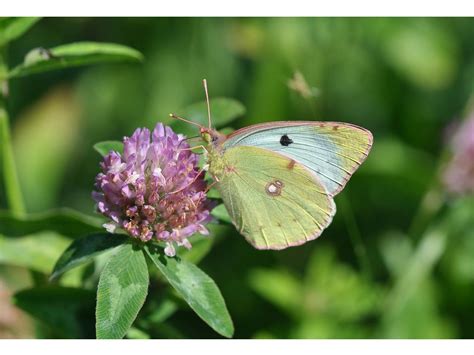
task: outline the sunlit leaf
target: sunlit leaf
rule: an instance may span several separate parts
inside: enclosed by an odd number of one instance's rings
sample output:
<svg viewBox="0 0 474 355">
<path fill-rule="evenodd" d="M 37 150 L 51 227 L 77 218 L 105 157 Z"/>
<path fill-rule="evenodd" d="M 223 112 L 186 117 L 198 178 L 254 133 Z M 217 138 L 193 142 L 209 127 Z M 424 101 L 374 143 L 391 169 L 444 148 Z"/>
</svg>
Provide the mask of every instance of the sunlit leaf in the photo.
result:
<svg viewBox="0 0 474 355">
<path fill-rule="evenodd" d="M 136 50 L 126 46 L 110 43 L 86 42 L 76 42 L 55 47 L 50 49 L 42 48 L 38 48 L 34 49 L 27 54 L 23 63 L 12 69 L 8 77 L 14 78 L 47 71 L 66 68 L 100 63 L 129 61 L 136 62 L 143 60 L 142 54 Z"/>
<path fill-rule="evenodd" d="M 446 251 L 443 256 L 441 266 L 444 272 L 451 280 L 455 281 L 459 284 L 469 287 L 474 280 L 474 269 L 473 265 L 474 245 L 474 210 L 472 206 L 474 206 L 474 196 L 471 195 L 457 200 L 453 205 L 447 218 L 449 222 L 450 236 Z"/>
<path fill-rule="evenodd" d="M 74 210 L 64 208 L 36 214 L 33 214 L 23 218 L 14 217 L 10 212 L 0 211 L 0 233 L 9 237 L 14 237 L 27 235 L 43 231 L 51 231 L 66 236 L 74 238 L 83 235 L 101 231 L 103 230 L 101 220 L 97 218 L 83 214 Z"/>
<path fill-rule="evenodd" d="M 400 276 L 407 271 L 408 265 L 406 261 L 409 260 L 413 252 L 413 247 L 412 242 L 407 235 L 402 233 L 388 232 L 384 236 L 380 243 L 380 251 L 386 266 L 392 275 L 396 277 Z"/>
<path fill-rule="evenodd" d="M 150 339 L 150 335 L 143 331 L 137 328 L 133 327 L 132 327 L 127 331 L 126 336 L 126 338 L 131 339 Z"/>
<path fill-rule="evenodd" d="M 0 264 L 5 264 L 23 267 L 43 273 L 48 274 L 52 271 L 54 264 L 57 259 L 66 248 L 69 242 L 67 238 L 53 232 L 43 232 L 35 234 L 27 235 L 21 237 L 14 238 L 0 235 Z"/>
<path fill-rule="evenodd" d="M 406 272 L 398 275 L 394 286 L 387 300 L 389 306 L 388 310 L 384 315 L 387 323 L 390 319 L 397 316 L 397 313 L 402 311 L 404 307 L 416 293 L 419 285 L 429 278 L 434 267 L 440 260 L 447 248 L 450 238 L 462 233 L 465 228 L 471 228 L 473 217 L 472 199 L 466 198 L 457 201 L 443 218 L 435 224 L 430 226 L 422 236 L 420 241 L 408 260 L 405 260 Z"/>
<path fill-rule="evenodd" d="M 107 155 L 111 150 L 115 151 L 122 154 L 123 150 L 123 143 L 119 141 L 105 141 L 97 143 L 93 146 L 96 151 L 103 156 Z"/>
<path fill-rule="evenodd" d="M 67 338 L 93 338 L 94 310 L 94 304 L 95 296 L 93 292 L 83 289 L 52 286 L 35 288 L 20 291 L 13 296 L 13 303 L 18 307 L 48 326 L 58 335 Z"/>
<path fill-rule="evenodd" d="M 219 191 L 214 187 L 213 187 L 208 191 L 207 196 L 209 198 L 220 199 L 221 197 L 221 195 Z"/>
<path fill-rule="evenodd" d="M 191 238 L 192 244 L 192 248 L 188 250 L 184 248 L 180 248 L 178 251 L 178 255 L 184 259 L 192 263 L 196 264 L 200 262 L 209 252 L 211 250 L 214 239 L 212 236 L 206 236 L 196 235 Z"/>
<path fill-rule="evenodd" d="M 75 159 L 75 153 L 82 140 L 79 127 L 81 118 L 80 107 L 78 100 L 72 89 L 66 86 L 59 86 L 49 90 L 42 90 L 42 97 L 17 118 L 13 133 L 13 144 L 19 179 L 25 200 L 26 209 L 30 212 L 43 211 L 57 206 L 62 192 L 61 188 L 63 179 L 71 165 L 71 161 Z"/>
<path fill-rule="evenodd" d="M 216 218 L 221 221 L 223 221 L 227 223 L 232 223 L 232 220 L 228 213 L 227 209 L 225 208 L 224 204 L 220 204 L 212 210 L 211 214 Z"/>
<path fill-rule="evenodd" d="M 274 270 L 256 269 L 251 272 L 249 281 L 253 289 L 260 295 L 292 316 L 298 318 L 304 314 L 302 307 L 304 292 L 302 282 L 293 275 L 286 271 L 282 270 Z"/>
<path fill-rule="evenodd" d="M 225 302 L 217 286 L 211 278 L 196 266 L 182 259 L 166 257 L 162 249 L 154 246 L 147 246 L 146 250 L 152 261 L 164 275 L 168 281 L 198 315 L 212 328 L 220 334 L 226 337 L 232 337 L 234 330 L 232 321 L 226 307 Z"/>
<path fill-rule="evenodd" d="M 71 269 L 88 262 L 98 255 L 104 252 L 112 249 L 126 242 L 129 238 L 125 235 L 105 233 L 95 233 L 73 241 L 71 245 L 67 248 L 56 263 L 50 279 L 55 279 L 63 273 Z"/>
<path fill-rule="evenodd" d="M 390 314 L 389 318 L 383 318 L 381 324 L 377 327 L 378 334 L 376 334 L 376 338 L 393 338 L 397 339 L 406 338 L 454 338 L 456 333 L 456 326 L 448 316 L 444 315 L 440 309 L 435 296 L 436 292 L 436 286 L 429 277 L 419 281 L 414 290 L 410 290 L 410 296 L 396 312 L 391 312 L 390 308 L 382 315 Z M 422 327 L 418 326 L 421 324 L 425 325 Z"/>
<path fill-rule="evenodd" d="M 383 51 L 386 56 L 386 62 L 415 85 L 425 89 L 439 89 L 444 87 L 450 83 L 455 76 L 459 58 L 459 50 L 456 42 L 450 31 L 442 31 L 436 26 L 426 23 L 422 27 L 418 24 L 413 26 L 407 25 L 400 26 L 395 29 L 387 36 L 385 36 L 381 45 Z"/>
<path fill-rule="evenodd" d="M 151 314 L 147 317 L 147 321 L 154 323 L 160 323 L 166 321 L 179 307 L 177 302 L 173 299 L 169 298 L 165 298 L 154 308 Z"/>
<path fill-rule="evenodd" d="M 9 17 L 5 18 L 0 18 L 0 47 L 4 45 L 9 42 L 18 38 L 26 32 L 37 22 L 42 18 L 39 17 Z"/>
<path fill-rule="evenodd" d="M 387 138 L 378 141 L 374 146 L 370 154 L 370 158 L 364 163 L 360 172 L 374 174 L 382 176 L 389 176 L 402 177 L 410 181 L 410 183 L 424 186 L 433 173 L 434 166 L 432 157 L 421 151 L 407 145 L 397 139 Z"/>
<path fill-rule="evenodd" d="M 314 254 L 311 257 L 307 266 L 305 281 L 306 294 L 304 298 L 303 308 L 306 310 L 307 314 L 326 314 L 335 319 L 345 322 L 358 320 L 365 316 L 377 313 L 381 306 L 381 301 L 383 298 L 383 290 L 378 284 L 373 283 L 357 271 L 351 266 L 338 261 L 337 257 L 333 249 L 326 247 L 315 248 Z M 350 298 L 346 296 L 350 294 Z"/>
<path fill-rule="evenodd" d="M 6 110 L 2 105 L 0 108 L 0 181 L 4 187 L 8 208 L 14 215 L 19 216 L 24 215 L 25 211 L 22 194 L 12 147 L 11 135 L 10 131 L 9 120 Z M 1 97 L 0 100 L 4 100 Z"/>
<path fill-rule="evenodd" d="M 189 239 L 192 244 L 192 248 L 188 250 L 184 248 L 179 248 L 177 252 L 178 252 L 178 256 L 193 264 L 197 264 L 211 251 L 212 247 L 218 239 L 222 237 L 230 232 L 230 228 L 226 225 L 222 225 L 211 223 L 206 226 L 209 231 L 209 235 L 208 236 L 197 234 L 194 235 Z"/>
<path fill-rule="evenodd" d="M 99 281 L 97 293 L 96 324 L 96 335 L 98 339 L 119 339 L 123 338 L 129 329 L 143 305 L 148 292 L 149 279 L 147 265 L 142 250 L 131 244 L 125 244 L 119 248 L 115 254 L 111 257 L 102 272 Z"/>
</svg>

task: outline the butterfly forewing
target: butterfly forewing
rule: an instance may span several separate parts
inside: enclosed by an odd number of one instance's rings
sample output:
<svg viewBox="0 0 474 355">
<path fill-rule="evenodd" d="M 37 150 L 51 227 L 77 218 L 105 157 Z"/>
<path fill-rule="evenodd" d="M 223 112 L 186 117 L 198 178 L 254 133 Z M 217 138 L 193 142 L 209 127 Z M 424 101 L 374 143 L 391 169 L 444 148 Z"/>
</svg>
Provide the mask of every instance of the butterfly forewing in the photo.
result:
<svg viewBox="0 0 474 355">
<path fill-rule="evenodd" d="M 283 249 L 290 246 L 300 245 L 319 236 L 323 230 L 329 225 L 336 210 L 333 200 L 315 174 L 300 163 L 289 157 L 269 150 L 250 146 L 237 146 L 226 150 L 222 158 L 226 169 L 217 177 L 219 181 L 218 187 L 225 205 L 237 228 L 253 246 L 259 249 Z"/>
<path fill-rule="evenodd" d="M 328 193 L 333 196 L 341 191 L 353 173 L 366 158 L 372 145 L 372 136 L 369 131 L 357 126 L 343 123 L 331 122 L 289 122 L 274 122 L 251 126 L 237 131 L 230 135 L 223 145 L 224 149 L 241 146 L 252 146 L 267 149 L 282 154 L 302 164 L 313 171 L 318 177 L 321 183 L 325 186 Z"/>
</svg>

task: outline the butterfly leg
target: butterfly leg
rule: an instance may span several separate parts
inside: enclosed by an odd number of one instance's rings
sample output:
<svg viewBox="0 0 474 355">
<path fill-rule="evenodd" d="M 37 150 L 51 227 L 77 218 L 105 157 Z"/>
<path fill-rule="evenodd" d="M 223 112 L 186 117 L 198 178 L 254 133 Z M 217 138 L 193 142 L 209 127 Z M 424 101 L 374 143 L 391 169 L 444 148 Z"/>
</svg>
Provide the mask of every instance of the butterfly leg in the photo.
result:
<svg viewBox="0 0 474 355">
<path fill-rule="evenodd" d="M 210 184 L 209 184 L 205 190 L 206 195 L 212 187 L 216 185 L 219 181 L 216 179 Z"/>
<path fill-rule="evenodd" d="M 203 145 L 197 145 L 197 146 L 186 148 L 180 149 L 180 151 L 191 151 L 195 149 L 203 149 L 205 154 L 206 151 L 207 153 L 207 148 Z"/>
</svg>

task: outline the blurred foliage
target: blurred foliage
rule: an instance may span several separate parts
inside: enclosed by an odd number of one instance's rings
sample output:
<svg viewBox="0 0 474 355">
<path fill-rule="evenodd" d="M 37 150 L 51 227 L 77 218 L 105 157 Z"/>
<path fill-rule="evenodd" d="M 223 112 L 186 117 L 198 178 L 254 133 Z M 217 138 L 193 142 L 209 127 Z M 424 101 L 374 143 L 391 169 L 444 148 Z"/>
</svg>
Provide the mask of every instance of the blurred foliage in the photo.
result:
<svg viewBox="0 0 474 355">
<path fill-rule="evenodd" d="M 306 274 L 302 280 L 290 274 L 285 270 L 275 270 L 255 269 L 250 275 L 250 284 L 258 293 L 285 312 L 295 320 L 296 324 L 276 325 L 273 337 L 277 338 L 280 331 L 288 332 L 291 337 L 302 338 L 356 338 L 369 336 L 368 327 L 361 327 L 360 323 L 369 319 L 380 312 L 381 307 L 382 293 L 380 286 L 369 282 L 349 266 L 338 263 L 334 251 L 326 246 L 318 249 L 311 255 L 306 268 Z M 267 336 L 273 329 L 267 329 L 263 334 Z"/>
<path fill-rule="evenodd" d="M 65 68 L 101 63 L 106 62 L 139 61 L 143 60 L 142 54 L 134 49 L 124 46 L 112 43 L 76 42 L 69 44 L 63 45 L 48 49 L 41 47 L 33 49 L 25 56 L 23 63 L 12 69 L 9 74 L 9 78 L 22 77 L 37 73 Z"/>
<path fill-rule="evenodd" d="M 235 326 L 235 337 L 284 338 L 473 338 L 474 302 L 474 197 L 451 198 L 436 184 L 439 168 L 446 156 L 446 128 L 451 121 L 464 118 L 466 106 L 474 91 L 474 19 L 375 18 L 154 18 L 45 18 L 9 46 L 9 61 L 20 65 L 33 47 L 53 48 L 63 43 L 82 41 L 118 42 L 137 49 L 145 55 L 142 65 L 126 64 L 75 68 L 15 79 L 10 86 L 9 111 L 19 174 L 28 213 L 67 206 L 91 215 L 95 207 L 90 195 L 101 156 L 92 148 L 96 142 L 119 141 L 139 126 L 153 127 L 158 120 L 172 125 L 179 132 L 197 136 L 198 129 L 169 118 L 171 112 L 193 119 L 204 98 L 201 80 L 207 78 L 215 119 L 221 119 L 220 126 L 233 129 L 255 123 L 277 120 L 326 120 L 350 122 L 367 128 L 374 133 L 374 149 L 336 201 L 339 209 L 333 223 L 317 241 L 279 252 L 254 250 L 230 225 L 217 226 L 201 254 L 190 256 L 216 281 L 226 301 Z M 45 289 L 41 295 L 17 294 L 15 304 L 48 326 L 36 335 L 40 337 L 94 336 L 86 320 L 75 317 L 90 306 L 86 294 L 80 306 L 81 293 L 96 289 L 99 270 L 105 266 L 101 256 L 68 278 L 64 276 L 53 289 Z M 217 335 L 174 295 L 158 281 L 150 286 L 149 299 L 127 337 L 188 337 L 205 338 Z M 67 246 L 53 222 L 50 234 L 29 230 L 8 245 L 12 249 L 34 237 L 38 247 L 38 260 L 15 259 L 17 267 L 0 266 L 0 277 L 13 293 L 39 282 Z M 70 318 L 54 317 L 46 306 L 31 310 L 30 297 L 58 302 Z M 32 277 L 17 266 L 29 266 L 40 274 Z M 219 109 L 219 102 L 225 97 L 236 101 Z M 360 255 L 370 267 L 370 273 L 365 272 Z M 199 112 L 198 122 L 206 123 L 207 117 Z M 86 285 L 77 294 L 71 290 L 81 284 Z M 356 253 L 361 243 L 365 253 Z M 0 299 L 0 309 L 9 301 Z"/>
<path fill-rule="evenodd" d="M 94 310 L 95 294 L 91 291 L 78 288 L 59 287 L 53 286 L 51 287 L 44 287 L 21 291 L 16 294 L 13 299 L 14 304 L 39 319 L 45 327 L 45 337 L 84 338 L 90 338 L 94 337 Z"/>
</svg>

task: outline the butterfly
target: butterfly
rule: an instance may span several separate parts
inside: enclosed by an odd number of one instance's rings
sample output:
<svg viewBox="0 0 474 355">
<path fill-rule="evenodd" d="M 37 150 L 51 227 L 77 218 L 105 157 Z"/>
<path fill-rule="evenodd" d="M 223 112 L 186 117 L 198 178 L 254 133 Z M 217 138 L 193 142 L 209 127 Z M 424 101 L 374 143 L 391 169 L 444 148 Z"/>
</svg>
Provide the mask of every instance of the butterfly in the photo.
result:
<svg viewBox="0 0 474 355">
<path fill-rule="evenodd" d="M 331 222 L 336 212 L 334 198 L 344 187 L 352 175 L 369 154 L 373 141 L 371 131 L 352 124 L 335 122 L 301 121 L 281 121 L 253 125 L 238 130 L 226 136 L 211 128 L 211 116 L 206 79 L 203 80 L 206 96 L 209 124 L 208 128 L 200 125 L 200 135 L 206 145 L 201 147 L 205 149 L 206 162 L 205 167 L 210 175 L 235 226 L 251 245 L 258 249 L 267 249 L 278 250 L 303 244 L 318 237 Z M 172 117 L 198 125 L 173 114 Z"/>
</svg>

